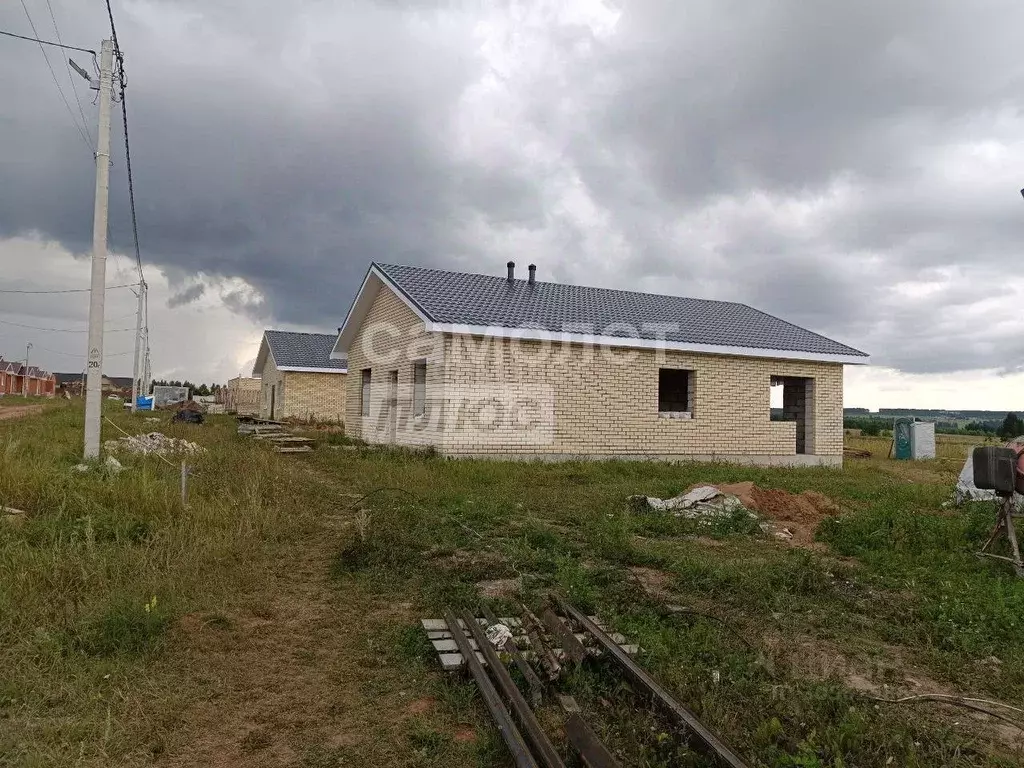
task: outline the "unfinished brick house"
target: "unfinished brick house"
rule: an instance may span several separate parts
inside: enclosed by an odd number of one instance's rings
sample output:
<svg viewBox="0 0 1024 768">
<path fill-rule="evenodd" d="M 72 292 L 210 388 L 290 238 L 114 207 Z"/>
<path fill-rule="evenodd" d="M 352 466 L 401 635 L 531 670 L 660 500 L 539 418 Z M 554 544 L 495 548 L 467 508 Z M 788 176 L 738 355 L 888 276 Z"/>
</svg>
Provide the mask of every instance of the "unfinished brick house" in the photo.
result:
<svg viewBox="0 0 1024 768">
<path fill-rule="evenodd" d="M 262 380 L 258 378 L 252 378 L 239 376 L 228 381 L 223 395 L 225 408 L 227 413 L 249 416 L 259 415 L 261 407 L 262 393 Z"/>
<path fill-rule="evenodd" d="M 354 375 L 347 377 L 346 433 L 371 442 L 433 447 L 444 456 L 489 456 L 555 459 L 584 457 L 716 460 L 763 464 L 841 466 L 843 443 L 843 365 L 868 363 L 867 354 L 742 304 L 540 282 L 530 264 L 528 280 L 516 279 L 511 261 L 505 278 L 407 266 L 372 263 L 334 344 L 333 356 L 346 359 Z M 782 388 L 781 407 L 772 418 L 772 387 Z"/>
<path fill-rule="evenodd" d="M 331 359 L 331 351 L 336 339 L 334 335 L 267 330 L 263 336 L 252 374 L 260 379 L 259 414 L 261 418 L 279 420 L 290 419 L 341 424 L 345 418 L 346 377 L 347 369 L 345 360 Z"/>
</svg>

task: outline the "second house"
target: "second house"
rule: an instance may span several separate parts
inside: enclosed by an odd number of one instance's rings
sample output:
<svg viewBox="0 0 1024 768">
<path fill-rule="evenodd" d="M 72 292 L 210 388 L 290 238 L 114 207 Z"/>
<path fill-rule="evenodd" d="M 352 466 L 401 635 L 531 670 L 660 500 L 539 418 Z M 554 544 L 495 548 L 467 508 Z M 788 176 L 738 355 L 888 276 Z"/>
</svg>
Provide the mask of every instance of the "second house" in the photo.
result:
<svg viewBox="0 0 1024 768">
<path fill-rule="evenodd" d="M 253 370 L 253 376 L 261 380 L 259 417 L 274 420 L 292 419 L 311 422 L 342 423 L 345 415 L 345 383 L 347 368 L 347 361 L 331 359 L 330 354 L 337 337 L 333 335 L 265 330 Z"/>
</svg>

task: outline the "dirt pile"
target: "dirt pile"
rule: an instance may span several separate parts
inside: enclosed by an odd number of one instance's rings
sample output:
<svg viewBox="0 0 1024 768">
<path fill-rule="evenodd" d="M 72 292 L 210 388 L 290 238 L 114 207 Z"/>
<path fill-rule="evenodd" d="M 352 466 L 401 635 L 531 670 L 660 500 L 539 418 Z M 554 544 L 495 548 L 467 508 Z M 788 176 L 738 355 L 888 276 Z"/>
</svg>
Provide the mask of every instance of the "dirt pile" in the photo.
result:
<svg viewBox="0 0 1024 768">
<path fill-rule="evenodd" d="M 813 491 L 805 491 L 799 494 L 793 494 L 785 490 L 761 488 L 750 482 L 718 485 L 720 491 L 738 497 L 745 507 L 772 522 L 773 531 L 778 538 L 799 547 L 812 547 L 818 526 L 822 521 L 839 513 L 840 509 L 836 503 L 823 494 Z"/>
</svg>

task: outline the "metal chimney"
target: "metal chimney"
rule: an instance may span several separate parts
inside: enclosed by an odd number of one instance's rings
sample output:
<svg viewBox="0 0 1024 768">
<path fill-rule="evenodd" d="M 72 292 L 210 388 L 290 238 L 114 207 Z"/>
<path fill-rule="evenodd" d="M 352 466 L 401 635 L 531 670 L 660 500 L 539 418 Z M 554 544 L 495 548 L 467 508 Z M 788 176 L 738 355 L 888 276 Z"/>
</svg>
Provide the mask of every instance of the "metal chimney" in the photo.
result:
<svg viewBox="0 0 1024 768">
<path fill-rule="evenodd" d="M 511 260 L 507 262 L 507 278 L 509 282 L 513 282 L 515 278 L 514 274 L 515 266 L 515 262 Z"/>
<path fill-rule="evenodd" d="M 535 264 L 530 264 L 528 267 L 529 276 L 528 279 L 529 284 L 535 284 L 536 270 L 537 268 Z"/>
</svg>

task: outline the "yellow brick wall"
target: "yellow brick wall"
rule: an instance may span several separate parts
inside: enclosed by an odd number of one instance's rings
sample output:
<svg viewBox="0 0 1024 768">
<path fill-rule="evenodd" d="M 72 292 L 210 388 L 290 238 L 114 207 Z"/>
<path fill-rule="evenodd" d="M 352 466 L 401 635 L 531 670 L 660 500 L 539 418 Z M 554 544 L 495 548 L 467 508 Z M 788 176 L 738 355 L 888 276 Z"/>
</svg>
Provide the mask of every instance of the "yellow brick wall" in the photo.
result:
<svg viewBox="0 0 1024 768">
<path fill-rule="evenodd" d="M 382 288 L 373 302 L 365 320 L 347 352 L 348 368 L 346 387 L 346 433 L 373 443 L 395 442 L 415 446 L 437 446 L 440 441 L 440 415 L 444 377 L 443 336 L 425 333 L 422 321 L 389 288 Z M 426 412 L 422 417 L 412 413 L 414 362 L 422 359 L 427 360 Z M 362 417 L 362 369 L 371 370 L 370 417 Z M 393 373 L 397 373 L 397 403 L 392 406 L 391 379 Z"/>
<path fill-rule="evenodd" d="M 274 418 L 280 420 L 290 419 L 331 423 L 342 423 L 345 417 L 346 383 L 347 375 L 340 373 L 317 373 L 281 371 L 275 366 L 273 355 L 269 355 L 263 371 L 260 394 L 260 418 L 270 418 L 271 386 L 277 386 L 274 398 Z"/>
<path fill-rule="evenodd" d="M 527 456 L 687 456 L 736 460 L 796 456 L 796 424 L 770 421 L 770 380 L 775 376 L 812 378 L 808 449 L 825 463 L 840 464 L 842 455 L 843 366 L 837 364 L 618 348 L 613 349 L 424 332 L 421 320 L 386 287 L 381 289 L 348 352 L 346 432 L 369 441 L 434 446 L 444 455 L 512 454 Z M 550 417 L 531 430 L 514 429 L 500 422 L 491 430 L 465 427 L 474 421 L 463 417 L 467 406 L 492 391 L 550 402 Z M 658 414 L 658 367 L 674 367 L 692 370 L 693 419 L 667 419 Z M 411 419 L 413 360 L 427 357 L 428 418 Z M 360 417 L 361 369 L 371 368 L 370 419 Z M 391 408 L 390 372 L 398 371 L 397 408 Z"/>
<path fill-rule="evenodd" d="M 253 415 L 259 413 L 261 405 L 262 390 L 262 383 L 260 379 L 247 377 L 237 377 L 227 382 L 225 397 L 225 407 L 228 413 L 237 413 L 241 415 Z"/>
<path fill-rule="evenodd" d="M 810 451 L 819 456 L 842 457 L 843 366 L 835 364 L 647 350 L 613 349 L 525 341 L 455 337 L 446 340 L 446 402 L 459 403 L 461 390 L 476 392 L 487 386 L 504 384 L 528 393 L 548 386 L 553 393 L 554 423 L 549 445 L 521 444 L 510 441 L 505 452 L 544 453 L 563 455 L 600 455 L 795 456 L 795 423 L 770 421 L 770 381 L 773 376 L 803 377 L 813 379 Z M 658 367 L 682 368 L 692 371 L 693 419 L 665 419 L 658 414 Z M 449 423 L 443 437 L 441 452 L 454 455 L 493 452 L 491 435 L 486 441 Z"/>
<path fill-rule="evenodd" d="M 260 418 L 269 419 L 273 418 L 278 419 L 283 419 L 284 389 L 284 374 L 277 369 L 272 355 L 268 354 L 261 376 L 260 401 L 260 407 L 259 412 Z M 271 413 L 271 395 L 273 386 L 275 388 L 273 400 L 273 413 Z"/>
<path fill-rule="evenodd" d="M 283 418 L 329 423 L 341 423 L 345 420 L 346 385 L 347 373 L 321 373 L 284 371 L 286 397 Z"/>
</svg>

